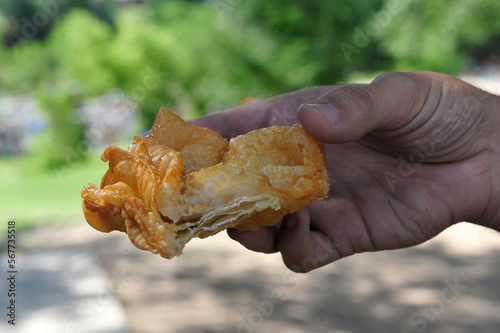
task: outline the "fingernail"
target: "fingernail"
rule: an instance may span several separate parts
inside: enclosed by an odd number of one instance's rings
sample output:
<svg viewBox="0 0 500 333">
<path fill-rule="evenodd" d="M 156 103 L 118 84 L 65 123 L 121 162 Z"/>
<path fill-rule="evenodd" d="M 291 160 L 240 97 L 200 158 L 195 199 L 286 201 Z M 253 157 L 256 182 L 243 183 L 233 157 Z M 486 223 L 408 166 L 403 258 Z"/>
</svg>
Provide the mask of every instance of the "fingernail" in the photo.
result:
<svg viewBox="0 0 500 333">
<path fill-rule="evenodd" d="M 297 223 L 297 217 L 293 214 L 289 215 L 288 215 L 286 219 L 286 227 L 289 229 L 291 229 L 295 227 Z"/>
<path fill-rule="evenodd" d="M 324 119 L 325 122 L 329 124 L 330 127 L 333 127 L 339 123 L 340 117 L 339 111 L 336 108 L 329 104 L 302 104 L 299 109 L 301 109 L 305 107 L 310 109 L 314 111 L 317 115 Z"/>
</svg>

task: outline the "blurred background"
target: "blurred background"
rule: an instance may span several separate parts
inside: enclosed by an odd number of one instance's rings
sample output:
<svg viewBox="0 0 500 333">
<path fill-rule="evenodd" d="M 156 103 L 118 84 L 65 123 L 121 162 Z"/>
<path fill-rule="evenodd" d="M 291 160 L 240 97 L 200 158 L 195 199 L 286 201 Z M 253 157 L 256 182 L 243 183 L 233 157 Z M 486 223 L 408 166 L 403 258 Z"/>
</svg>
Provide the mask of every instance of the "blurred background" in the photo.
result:
<svg viewBox="0 0 500 333">
<path fill-rule="evenodd" d="M 168 262 L 130 247 L 124 235 L 101 235 L 87 227 L 81 212 L 80 189 L 89 183 L 99 183 L 107 167 L 98 157 L 107 145 L 128 146 L 133 135 L 147 131 L 161 105 L 189 119 L 238 105 L 248 95 L 261 99 L 308 86 L 350 82 L 368 82 L 382 72 L 425 70 L 455 75 L 493 93 L 500 93 L 500 2 L 491 0 L 436 1 L 428 0 L 278 1 L 248 0 L 115 0 L 0 0 L 0 242 L 5 250 L 7 221 L 16 221 L 20 259 L 20 291 L 19 332 L 306 332 L 421 332 L 425 331 L 454 332 L 498 332 L 500 328 L 500 288 L 498 279 L 500 240 L 495 233 L 467 226 L 448 232 L 422 247 L 382 254 L 359 255 L 319 271 L 304 279 L 286 272 L 278 257 L 248 253 L 219 235 L 198 248 L 194 244 L 184 257 Z M 457 303 L 449 304 L 438 297 L 456 278 L 469 288 L 457 291 Z M 284 288 L 287 292 L 282 300 L 269 295 Z M 449 240 L 459 239 L 467 248 L 449 246 Z M 51 293 L 40 294 L 44 282 Z"/>
</svg>

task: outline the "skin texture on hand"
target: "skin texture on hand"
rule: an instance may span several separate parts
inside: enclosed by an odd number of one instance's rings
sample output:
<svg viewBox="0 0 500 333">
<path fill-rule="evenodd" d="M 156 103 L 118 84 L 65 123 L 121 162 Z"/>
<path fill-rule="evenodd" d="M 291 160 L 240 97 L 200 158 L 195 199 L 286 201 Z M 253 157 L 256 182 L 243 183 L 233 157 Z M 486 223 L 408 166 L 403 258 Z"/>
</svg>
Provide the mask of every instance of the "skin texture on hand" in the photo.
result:
<svg viewBox="0 0 500 333">
<path fill-rule="evenodd" d="M 191 121 L 198 126 L 210 127 L 228 138 L 262 127 L 276 125 L 290 125 L 299 121 L 310 134 L 325 143 L 327 166 L 331 185 L 328 199 L 314 202 L 305 209 L 285 217 L 281 223 L 252 232 L 227 231 L 230 236 L 251 250 L 268 253 L 280 251 L 287 267 L 298 272 L 306 272 L 355 253 L 409 247 L 426 241 L 453 224 L 462 221 L 469 221 L 500 231 L 500 130 L 500 97 L 487 93 L 453 77 L 437 73 L 418 72 L 383 74 L 367 85 L 349 85 L 308 88 L 263 101 L 238 107 Z"/>
</svg>

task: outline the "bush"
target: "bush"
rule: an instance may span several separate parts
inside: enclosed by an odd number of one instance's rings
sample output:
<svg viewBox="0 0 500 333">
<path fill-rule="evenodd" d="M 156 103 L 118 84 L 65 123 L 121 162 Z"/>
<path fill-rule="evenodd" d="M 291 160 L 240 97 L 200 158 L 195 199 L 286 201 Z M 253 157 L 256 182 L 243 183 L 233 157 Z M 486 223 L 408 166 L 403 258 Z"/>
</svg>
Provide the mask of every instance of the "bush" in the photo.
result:
<svg viewBox="0 0 500 333">
<path fill-rule="evenodd" d="M 496 40 L 500 35 L 500 2 L 492 0 L 469 0 L 453 2 L 433 1 L 406 1 L 398 15 L 394 15 L 383 34 L 381 44 L 386 53 L 393 58 L 393 70 L 425 70 L 442 72 L 453 75 L 459 74 L 463 71 L 466 58 L 478 54 L 478 49 L 491 56 L 498 47 Z"/>
<path fill-rule="evenodd" d="M 78 96 L 74 90 L 71 83 L 66 82 L 62 82 L 59 85 L 41 88 L 37 93 L 39 102 L 42 109 L 46 111 L 50 119 L 49 127 L 50 131 L 50 139 L 47 145 L 38 148 L 46 150 L 46 154 L 43 154 L 45 166 L 51 169 L 58 169 L 77 164 L 87 157 L 87 146 L 84 139 L 84 127 L 77 117 L 76 110 L 79 100 Z"/>
<path fill-rule="evenodd" d="M 83 8 L 102 20 L 112 24 L 112 13 L 116 3 L 112 1 L 101 1 L 73 0 L 69 1 L 53 0 L 36 1 L 32 0 L 3 0 L 0 4 L 0 10 L 3 14 L 5 23 L 2 35 L 4 36 L 4 43 L 9 46 L 14 46 L 23 43 L 36 40 L 42 40 L 50 33 L 55 21 L 64 15 L 73 8 Z"/>
</svg>

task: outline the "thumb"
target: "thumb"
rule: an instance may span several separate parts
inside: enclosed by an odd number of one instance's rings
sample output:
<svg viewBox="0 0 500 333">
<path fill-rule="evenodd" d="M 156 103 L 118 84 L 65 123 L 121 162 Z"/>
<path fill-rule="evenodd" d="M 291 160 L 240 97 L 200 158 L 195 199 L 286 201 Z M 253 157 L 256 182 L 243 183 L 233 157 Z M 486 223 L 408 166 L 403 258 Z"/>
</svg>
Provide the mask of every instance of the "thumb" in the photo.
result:
<svg viewBox="0 0 500 333">
<path fill-rule="evenodd" d="M 427 76 L 432 73 L 392 73 L 381 75 L 368 85 L 345 85 L 337 88 L 308 104 L 302 104 L 298 110 L 298 119 L 305 129 L 315 138 L 326 143 L 342 143 L 356 140 L 375 130 L 387 130 L 399 128 L 410 122 L 423 106 L 431 84 Z"/>
</svg>

